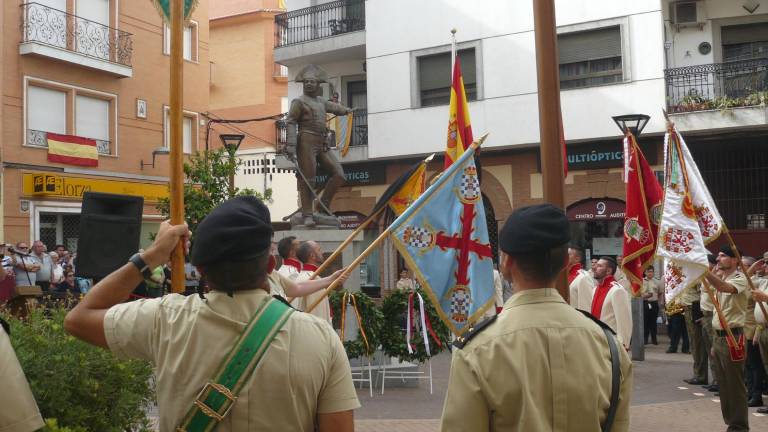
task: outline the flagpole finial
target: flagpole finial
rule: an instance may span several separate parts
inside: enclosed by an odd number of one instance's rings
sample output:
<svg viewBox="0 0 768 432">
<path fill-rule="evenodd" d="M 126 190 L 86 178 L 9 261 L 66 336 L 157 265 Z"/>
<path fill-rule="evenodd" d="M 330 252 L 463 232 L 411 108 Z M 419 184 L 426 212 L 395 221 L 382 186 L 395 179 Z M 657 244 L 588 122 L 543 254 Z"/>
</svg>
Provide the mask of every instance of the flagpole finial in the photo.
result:
<svg viewBox="0 0 768 432">
<path fill-rule="evenodd" d="M 457 30 L 456 28 L 452 28 L 451 30 L 451 34 L 455 36 L 456 32 L 457 34 Z"/>
<path fill-rule="evenodd" d="M 487 138 L 489 136 L 489 132 L 485 133 L 475 140 L 473 142 L 471 145 L 471 148 L 475 149 L 481 146 Z"/>
</svg>

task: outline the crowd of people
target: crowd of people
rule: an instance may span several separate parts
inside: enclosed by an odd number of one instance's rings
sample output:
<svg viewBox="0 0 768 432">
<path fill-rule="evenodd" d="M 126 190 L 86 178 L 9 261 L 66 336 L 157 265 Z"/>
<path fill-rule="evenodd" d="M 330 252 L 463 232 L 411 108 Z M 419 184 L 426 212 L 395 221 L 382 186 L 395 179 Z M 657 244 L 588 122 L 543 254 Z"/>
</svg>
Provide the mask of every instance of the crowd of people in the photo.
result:
<svg viewBox="0 0 768 432">
<path fill-rule="evenodd" d="M 682 380 L 690 385 L 699 385 L 721 397 L 722 416 L 731 431 L 748 430 L 748 407 L 760 407 L 757 413 L 768 414 L 763 398 L 768 392 L 768 331 L 766 327 L 766 318 L 757 302 L 768 302 L 768 251 L 760 260 L 737 253 L 727 245 L 708 257 L 710 267 L 703 281 L 686 289 L 671 301 L 666 303 L 664 281 L 656 277 L 655 269 L 651 266 L 645 269 L 640 296 L 643 300 L 644 343 L 658 345 L 657 333 L 659 321 L 666 321 L 670 344 L 666 352 L 691 354 L 693 358 L 693 377 Z M 617 264 L 622 258 L 603 257 L 591 260 L 591 269 L 587 271 L 581 267 L 582 250 L 572 246 L 569 250 L 569 285 L 572 305 L 578 309 L 587 310 L 613 328 L 627 349 L 635 341 L 631 339 L 633 325 L 630 306 L 631 284 Z M 739 350 L 746 352 L 743 359 L 738 354 Z M 715 303 L 721 309 L 722 315 L 717 313 Z"/>
<path fill-rule="evenodd" d="M 18 287 L 27 287 L 36 286 L 40 288 L 44 297 L 59 299 L 70 297 L 74 299 L 87 292 L 92 284 L 91 280 L 75 277 L 75 266 L 76 253 L 72 253 L 63 245 L 56 245 L 50 252 L 41 240 L 34 240 L 31 247 L 25 242 L 18 242 L 14 245 L 0 244 L 0 255 L 2 259 L 3 271 L 0 275 L 0 303 L 12 298 Z"/>
</svg>

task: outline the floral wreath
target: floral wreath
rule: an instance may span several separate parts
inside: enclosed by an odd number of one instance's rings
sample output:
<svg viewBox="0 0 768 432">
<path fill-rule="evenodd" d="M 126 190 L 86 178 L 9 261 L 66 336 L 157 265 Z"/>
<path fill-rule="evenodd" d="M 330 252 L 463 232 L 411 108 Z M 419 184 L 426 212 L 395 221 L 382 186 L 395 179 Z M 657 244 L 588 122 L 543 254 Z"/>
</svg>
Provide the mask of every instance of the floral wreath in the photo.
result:
<svg viewBox="0 0 768 432">
<path fill-rule="evenodd" d="M 376 306 L 369 296 L 361 292 L 336 291 L 329 296 L 330 306 L 332 311 L 333 321 L 333 327 L 341 331 L 342 319 L 342 301 L 345 295 L 354 295 L 354 303 L 346 305 L 351 309 L 355 304 L 361 320 L 361 326 L 363 331 L 359 331 L 357 339 L 354 340 L 342 341 L 348 357 L 351 359 L 372 355 L 380 343 L 380 334 L 382 326 L 383 318 L 382 312 Z"/>
<path fill-rule="evenodd" d="M 382 302 L 383 324 L 380 334 L 380 339 L 384 353 L 392 357 L 396 357 L 403 361 L 415 361 L 421 363 L 445 349 L 450 342 L 450 334 L 448 328 L 439 318 L 435 308 L 427 296 L 420 288 L 414 291 L 424 298 L 425 315 L 434 332 L 434 337 L 438 340 L 430 340 L 430 353 L 426 351 L 423 338 L 420 332 L 413 332 L 411 343 L 413 353 L 409 353 L 406 337 L 406 332 L 404 328 L 408 311 L 410 291 L 397 290 L 393 292 Z M 418 306 L 416 306 L 416 315 L 418 315 Z"/>
</svg>

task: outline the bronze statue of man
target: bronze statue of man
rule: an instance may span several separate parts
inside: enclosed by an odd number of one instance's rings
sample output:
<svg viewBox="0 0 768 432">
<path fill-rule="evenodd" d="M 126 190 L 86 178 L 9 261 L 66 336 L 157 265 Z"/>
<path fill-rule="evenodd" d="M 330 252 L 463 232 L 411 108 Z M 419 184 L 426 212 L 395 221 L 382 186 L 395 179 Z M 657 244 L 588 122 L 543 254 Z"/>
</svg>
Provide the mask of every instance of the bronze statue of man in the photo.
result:
<svg viewBox="0 0 768 432">
<path fill-rule="evenodd" d="M 313 193 L 310 187 L 315 188 L 316 168 L 318 164 L 327 172 L 329 177 L 320 199 L 326 207 L 330 207 L 331 200 L 338 189 L 345 181 L 343 169 L 339 162 L 331 151 L 327 142 L 328 130 L 326 123 L 326 113 L 345 115 L 351 113 L 352 109 L 319 97 L 320 91 L 320 84 L 327 81 L 327 73 L 318 66 L 308 65 L 297 74 L 296 81 L 303 83 L 303 95 L 292 100 L 287 119 L 287 145 L 286 150 L 290 156 L 297 156 L 298 167 L 311 185 L 299 177 L 298 180 L 303 226 L 316 226 L 316 221 L 313 215 Z"/>
</svg>

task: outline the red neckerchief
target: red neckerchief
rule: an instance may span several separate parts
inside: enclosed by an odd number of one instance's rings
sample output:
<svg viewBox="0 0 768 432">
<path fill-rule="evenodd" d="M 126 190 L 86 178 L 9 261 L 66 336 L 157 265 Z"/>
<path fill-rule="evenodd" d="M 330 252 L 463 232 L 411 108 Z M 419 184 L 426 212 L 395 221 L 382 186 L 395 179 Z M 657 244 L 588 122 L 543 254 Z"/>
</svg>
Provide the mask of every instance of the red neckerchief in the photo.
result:
<svg viewBox="0 0 768 432">
<path fill-rule="evenodd" d="M 283 260 L 283 265 L 291 266 L 295 268 L 298 272 L 302 271 L 302 263 L 299 261 L 295 259 L 289 258 L 287 258 Z"/>
<path fill-rule="evenodd" d="M 615 280 L 613 276 L 611 275 L 605 277 L 595 290 L 591 311 L 592 315 L 599 319 L 600 319 L 604 302 L 607 295 L 611 288 L 612 284 Z"/>
<path fill-rule="evenodd" d="M 312 264 L 304 263 L 302 266 L 302 270 L 305 271 L 315 272 L 319 267 Z"/>
<path fill-rule="evenodd" d="M 581 263 L 576 263 L 569 269 L 568 278 L 569 285 L 573 282 L 578 275 L 578 273 L 582 268 L 582 267 Z"/>
</svg>

